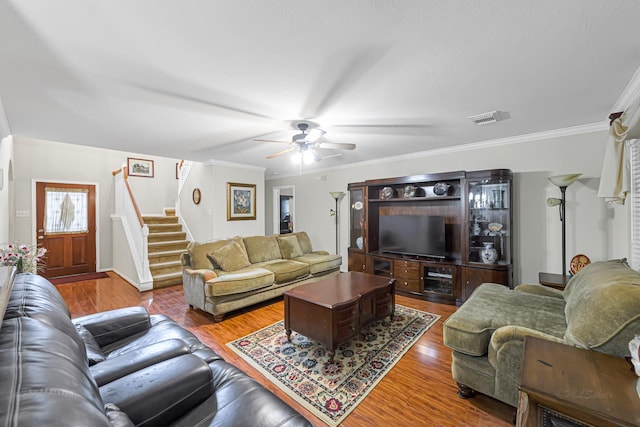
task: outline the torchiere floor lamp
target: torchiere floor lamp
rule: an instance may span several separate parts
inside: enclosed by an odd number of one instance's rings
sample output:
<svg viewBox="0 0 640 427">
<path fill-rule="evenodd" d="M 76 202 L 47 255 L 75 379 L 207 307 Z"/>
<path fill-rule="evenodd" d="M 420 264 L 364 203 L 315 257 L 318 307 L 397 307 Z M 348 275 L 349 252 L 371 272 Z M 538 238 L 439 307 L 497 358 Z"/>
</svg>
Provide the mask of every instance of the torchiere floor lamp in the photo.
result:
<svg viewBox="0 0 640 427">
<path fill-rule="evenodd" d="M 346 194 L 343 192 L 330 192 L 331 197 L 335 199 L 335 210 L 330 210 L 331 215 L 336 217 L 335 225 L 336 231 L 336 254 L 339 255 L 339 216 L 338 201 Z"/>
<path fill-rule="evenodd" d="M 559 206 L 560 218 L 562 225 L 562 269 L 563 283 L 566 283 L 567 268 L 566 267 L 566 236 L 565 213 L 566 198 L 565 198 L 566 188 L 571 185 L 583 174 L 578 173 L 576 174 L 570 174 L 548 177 L 549 181 L 560 188 L 561 194 L 561 199 L 555 198 L 547 198 L 547 205 L 551 207 L 555 206 Z"/>
</svg>

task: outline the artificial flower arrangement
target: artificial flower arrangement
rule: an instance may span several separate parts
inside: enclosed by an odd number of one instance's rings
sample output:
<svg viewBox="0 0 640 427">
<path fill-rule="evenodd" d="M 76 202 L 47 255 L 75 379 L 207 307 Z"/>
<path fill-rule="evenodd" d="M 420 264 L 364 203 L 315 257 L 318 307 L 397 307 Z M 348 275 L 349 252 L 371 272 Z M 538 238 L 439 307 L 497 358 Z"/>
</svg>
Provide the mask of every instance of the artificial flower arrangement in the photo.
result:
<svg viewBox="0 0 640 427">
<path fill-rule="evenodd" d="M 47 250 L 41 247 L 39 249 L 36 245 L 14 244 L 10 243 L 0 247 L 0 266 L 16 266 L 17 270 L 17 273 L 36 273 L 44 268 L 44 256 Z"/>
</svg>

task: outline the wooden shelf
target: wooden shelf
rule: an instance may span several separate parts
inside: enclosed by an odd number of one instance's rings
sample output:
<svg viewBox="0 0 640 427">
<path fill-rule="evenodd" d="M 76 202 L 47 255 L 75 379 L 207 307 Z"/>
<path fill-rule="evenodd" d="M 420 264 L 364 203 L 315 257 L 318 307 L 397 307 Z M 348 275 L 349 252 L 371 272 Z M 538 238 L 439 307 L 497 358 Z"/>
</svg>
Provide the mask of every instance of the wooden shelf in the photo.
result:
<svg viewBox="0 0 640 427">
<path fill-rule="evenodd" d="M 435 197 L 422 197 L 404 198 L 374 199 L 369 199 L 369 202 L 373 203 L 388 202 L 396 203 L 399 202 L 403 202 L 403 203 L 415 201 L 415 202 L 428 201 L 451 200 L 460 200 L 461 196 L 439 196 Z"/>
</svg>

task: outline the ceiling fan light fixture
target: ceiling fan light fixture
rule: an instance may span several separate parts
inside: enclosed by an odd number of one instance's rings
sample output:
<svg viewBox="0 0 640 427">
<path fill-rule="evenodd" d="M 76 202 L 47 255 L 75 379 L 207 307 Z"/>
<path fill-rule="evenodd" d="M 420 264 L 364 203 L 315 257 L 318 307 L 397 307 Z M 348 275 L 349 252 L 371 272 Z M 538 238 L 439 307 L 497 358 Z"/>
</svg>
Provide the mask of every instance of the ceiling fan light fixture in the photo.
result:
<svg viewBox="0 0 640 427">
<path fill-rule="evenodd" d="M 310 131 L 306 136 L 306 141 L 311 143 L 316 141 L 326 133 L 323 129 L 315 128 Z"/>
<path fill-rule="evenodd" d="M 313 153 L 309 150 L 305 150 L 302 154 L 302 158 L 305 165 L 309 165 L 313 163 L 315 160 Z"/>
</svg>

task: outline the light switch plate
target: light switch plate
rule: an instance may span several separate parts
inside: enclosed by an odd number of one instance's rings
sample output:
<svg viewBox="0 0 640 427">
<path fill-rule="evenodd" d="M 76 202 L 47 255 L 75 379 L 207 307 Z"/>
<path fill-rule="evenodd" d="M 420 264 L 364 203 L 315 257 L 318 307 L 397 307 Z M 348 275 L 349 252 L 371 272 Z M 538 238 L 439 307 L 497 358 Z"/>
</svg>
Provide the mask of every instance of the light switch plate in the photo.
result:
<svg viewBox="0 0 640 427">
<path fill-rule="evenodd" d="M 30 211 L 26 210 L 16 210 L 16 217 L 20 218 L 29 217 L 30 215 Z"/>
</svg>

